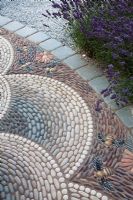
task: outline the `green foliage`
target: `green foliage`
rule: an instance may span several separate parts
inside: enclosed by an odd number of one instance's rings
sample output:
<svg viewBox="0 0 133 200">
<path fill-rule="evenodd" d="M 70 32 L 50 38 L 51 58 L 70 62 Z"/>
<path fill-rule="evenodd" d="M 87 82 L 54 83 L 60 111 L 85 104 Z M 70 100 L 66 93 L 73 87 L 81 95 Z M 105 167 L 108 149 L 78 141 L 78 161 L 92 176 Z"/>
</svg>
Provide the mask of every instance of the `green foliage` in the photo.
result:
<svg viewBox="0 0 133 200">
<path fill-rule="evenodd" d="M 92 21 L 93 17 L 97 17 L 99 18 L 98 12 L 99 8 L 95 6 L 95 10 L 90 10 L 84 19 L 82 19 L 82 23 L 78 20 L 74 20 L 74 21 L 70 23 L 69 32 L 70 32 L 74 42 L 76 46 L 88 55 L 89 57 L 94 58 L 101 63 L 103 63 L 104 68 L 105 67 L 107 66 L 107 70 L 108 70 L 108 66 L 110 63 L 114 66 L 114 70 L 116 70 L 112 73 L 115 73 L 115 71 L 119 73 L 119 77 L 116 78 L 117 80 L 115 84 L 113 83 L 112 87 L 115 91 L 117 95 L 117 101 L 122 100 L 123 96 L 127 98 L 123 98 L 125 102 L 133 102 L 133 54 L 130 52 L 133 52 L 133 42 L 126 39 L 122 42 L 117 43 L 116 48 L 112 48 L 113 44 L 110 49 L 108 46 L 109 42 L 108 37 L 98 37 L 94 33 L 91 38 L 88 34 L 89 32 L 93 33 L 91 29 Z M 108 23 L 108 21 L 115 25 L 116 21 L 120 27 L 121 28 L 122 23 L 121 21 L 119 25 L 119 19 L 117 15 L 115 16 L 110 16 L 108 12 L 107 14 L 106 11 L 102 17 L 102 23 Z M 127 26 L 126 21 L 126 19 L 128 24 L 132 23 L 133 15 L 133 14 L 131 14 L 125 13 L 124 24 L 125 28 Z M 120 51 L 122 50 L 127 51 L 127 55 L 121 54 Z M 120 40 L 123 36 L 125 31 L 121 30 L 121 36 Z M 117 58 L 113 58 L 113 54 L 114 54 L 118 57 Z M 113 78 L 109 77 L 112 82 L 113 82 Z M 130 32 L 129 34 L 131 38 L 132 33 Z M 120 65 L 125 62 L 124 66 Z M 117 31 L 116 33 L 116 37 L 118 37 Z M 113 37 L 112 39 L 112 45 L 113 43 Z M 123 21 L 123 16 L 122 19 Z M 85 27 L 84 29 L 82 28 Z M 114 43 L 115 45 L 115 40 Z"/>
<path fill-rule="evenodd" d="M 110 96 L 110 98 L 115 99 L 117 103 L 121 102 L 126 103 L 129 101 L 133 102 L 133 40 L 133 0 L 92 0 L 77 0 L 79 1 L 71 0 L 62 0 L 58 3 L 53 0 L 53 8 L 58 9 L 58 12 L 50 13 L 47 10 L 48 16 L 56 18 L 59 17 L 64 18 L 69 24 L 69 30 L 74 41 L 77 47 L 86 53 L 90 57 L 94 58 L 99 61 L 103 63 L 103 67 L 105 67 L 110 84 L 110 86 L 101 92 L 104 96 Z M 115 90 L 117 94 L 113 94 Z"/>
<path fill-rule="evenodd" d="M 105 48 L 104 42 L 101 40 L 96 39 L 98 38 L 94 38 L 88 39 L 84 33 L 85 32 L 81 32 L 80 25 L 78 22 L 72 24 L 69 30 L 71 34 L 71 38 L 72 37 L 74 42 L 77 47 L 86 53 L 89 57 L 97 59 L 97 60 L 106 64 L 106 63 L 110 63 L 112 60 L 112 52 L 107 48 Z"/>
</svg>

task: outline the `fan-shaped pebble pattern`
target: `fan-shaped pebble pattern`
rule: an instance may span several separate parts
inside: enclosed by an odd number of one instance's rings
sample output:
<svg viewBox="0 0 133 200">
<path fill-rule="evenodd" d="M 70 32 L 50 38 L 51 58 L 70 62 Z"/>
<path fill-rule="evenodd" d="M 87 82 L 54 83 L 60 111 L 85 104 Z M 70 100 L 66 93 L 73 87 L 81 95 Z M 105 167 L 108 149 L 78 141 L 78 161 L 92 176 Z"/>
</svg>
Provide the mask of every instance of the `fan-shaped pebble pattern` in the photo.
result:
<svg viewBox="0 0 133 200">
<path fill-rule="evenodd" d="M 8 40 L 1 36 L 0 37 L 0 74 L 5 74 L 8 70 L 12 64 L 13 63 L 14 55 L 14 51 L 12 46 Z"/>
<path fill-rule="evenodd" d="M 0 158 L 1 162 L 0 167 L 0 195 L 3 200 L 26 200 L 30 199 L 39 200 L 67 200 L 69 199 L 67 190 L 67 186 L 65 182 L 65 178 L 64 178 L 59 166 L 58 165 L 49 153 L 37 144 L 27 139 L 20 136 L 11 134 L 1 133 L 0 136 Z"/>
<path fill-rule="evenodd" d="M 24 122 L 24 127 L 19 130 L 21 134 L 41 144 L 55 156 L 58 162 L 66 175 L 66 178 L 69 178 L 80 165 L 88 153 L 91 143 L 93 132 L 93 127 L 92 118 L 90 112 L 83 99 L 73 90 L 69 87 L 62 83 L 49 78 L 39 76 L 29 75 L 10 75 L 4 77 L 9 81 L 12 93 L 12 99 L 11 109 L 8 113 L 8 120 L 6 117 L 2 123 L 3 124 L 2 131 L 9 132 L 8 127 L 12 133 L 18 133 L 18 127 L 20 127 L 21 121 Z M 14 118 L 10 117 L 11 112 Z M 9 126 L 13 123 L 13 127 Z M 6 124 L 6 129 L 4 125 L 4 124 Z"/>
<path fill-rule="evenodd" d="M 8 83 L 6 79 L 0 75 L 0 119 L 2 119 L 2 118 L 5 114 L 6 113 L 9 106 L 11 95 L 10 88 Z"/>
</svg>

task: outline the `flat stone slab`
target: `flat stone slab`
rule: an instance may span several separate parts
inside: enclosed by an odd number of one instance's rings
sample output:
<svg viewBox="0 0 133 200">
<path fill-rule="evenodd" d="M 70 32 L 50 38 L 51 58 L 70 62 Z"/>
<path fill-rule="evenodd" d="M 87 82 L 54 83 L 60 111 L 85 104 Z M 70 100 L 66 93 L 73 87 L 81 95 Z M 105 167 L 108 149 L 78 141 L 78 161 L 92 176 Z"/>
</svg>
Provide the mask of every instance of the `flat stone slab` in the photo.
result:
<svg viewBox="0 0 133 200">
<path fill-rule="evenodd" d="M 82 55 L 77 54 L 75 55 L 74 55 L 64 60 L 63 62 L 68 65 L 71 69 L 78 69 L 80 67 L 84 66 L 88 64 L 87 61 L 84 60 L 81 56 Z"/>
<path fill-rule="evenodd" d="M 132 136 L 133 138 L 133 129 L 132 127 L 130 133 Z"/>
<path fill-rule="evenodd" d="M 27 26 L 15 32 L 17 33 L 17 34 L 23 37 L 27 37 L 35 33 L 36 31 L 37 33 L 37 30 L 33 28 L 27 27 Z"/>
<path fill-rule="evenodd" d="M 37 43 L 37 44 L 42 42 L 50 38 L 48 35 L 42 32 L 38 32 L 26 38 L 29 40 L 35 43 Z"/>
<path fill-rule="evenodd" d="M 117 111 L 116 113 L 125 125 L 129 128 L 133 128 L 133 106 L 127 106 L 129 107 L 125 107 Z"/>
<path fill-rule="evenodd" d="M 104 98 L 103 96 L 101 97 L 104 99 L 105 103 L 109 104 L 108 105 L 114 112 L 120 109 L 120 108 L 116 103 L 114 100 L 110 99 L 110 97 L 109 96 Z"/>
<path fill-rule="evenodd" d="M 3 16 L 0 15 L 0 26 L 3 26 L 8 23 L 12 21 L 10 18 Z"/>
<path fill-rule="evenodd" d="M 102 94 L 101 93 L 102 90 L 107 88 L 109 84 L 108 80 L 103 76 L 99 77 L 98 77 L 90 81 L 89 80 L 89 84 L 98 94 Z"/>
<path fill-rule="evenodd" d="M 84 79 L 87 80 L 91 80 L 97 77 L 102 75 L 102 72 L 97 68 L 93 65 L 88 65 L 86 66 L 81 68 L 77 70 L 78 74 Z"/>
<path fill-rule="evenodd" d="M 70 48 L 65 46 L 64 46 L 62 47 L 61 47 L 53 51 L 52 52 L 53 55 L 62 60 L 66 58 L 71 56 L 72 55 L 76 53 Z"/>
<path fill-rule="evenodd" d="M 24 25 L 16 21 L 13 21 L 3 26 L 3 28 L 7 29 L 6 30 L 14 32 L 17 31 L 17 30 L 22 28 L 23 26 L 24 28 Z"/>
<path fill-rule="evenodd" d="M 46 50 L 51 51 L 61 46 L 62 46 L 62 44 L 56 40 L 54 39 L 50 39 L 44 42 L 41 42 L 39 45 L 40 47 Z"/>
</svg>

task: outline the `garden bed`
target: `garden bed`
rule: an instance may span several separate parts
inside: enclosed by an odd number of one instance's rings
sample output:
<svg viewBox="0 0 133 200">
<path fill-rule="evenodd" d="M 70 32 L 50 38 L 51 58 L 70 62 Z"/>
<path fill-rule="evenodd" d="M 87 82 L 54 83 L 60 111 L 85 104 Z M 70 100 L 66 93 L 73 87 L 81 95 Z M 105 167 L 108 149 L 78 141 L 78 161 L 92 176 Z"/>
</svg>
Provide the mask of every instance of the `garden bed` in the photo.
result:
<svg viewBox="0 0 133 200">
<path fill-rule="evenodd" d="M 120 0 L 116 1 L 112 0 L 91 1 L 87 0 L 81 1 L 82 0 L 74 1 L 76 0 L 62 1 L 62 0 L 58 3 L 53 1 L 52 5 L 56 10 L 52 13 L 47 12 L 46 16 L 54 18 L 60 17 L 68 21 L 69 25 L 69 30 L 74 41 L 76 45 L 80 50 L 85 52 L 88 56 L 96 60 L 101 63 L 110 83 L 109 87 L 100 92 L 105 96 L 110 96 L 110 98 L 115 100 L 117 104 L 125 105 L 133 102 L 133 0 Z"/>
</svg>

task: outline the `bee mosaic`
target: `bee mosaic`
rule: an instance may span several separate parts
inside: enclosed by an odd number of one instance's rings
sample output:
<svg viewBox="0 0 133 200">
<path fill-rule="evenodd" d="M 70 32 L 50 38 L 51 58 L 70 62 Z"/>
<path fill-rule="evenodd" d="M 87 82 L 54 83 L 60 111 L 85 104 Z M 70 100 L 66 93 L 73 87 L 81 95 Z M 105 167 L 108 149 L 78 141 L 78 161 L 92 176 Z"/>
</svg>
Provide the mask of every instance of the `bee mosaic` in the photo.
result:
<svg viewBox="0 0 133 200">
<path fill-rule="evenodd" d="M 53 68 L 48 68 L 47 66 L 46 71 L 48 77 L 52 77 L 53 76 L 53 72 L 56 70 Z"/>
<path fill-rule="evenodd" d="M 103 167 L 103 163 L 101 158 L 99 157 L 95 157 L 92 162 L 93 168 L 95 169 L 94 176 L 102 187 L 106 190 L 111 191 L 115 190 L 113 188 L 112 182 L 111 184 L 110 180 L 109 182 L 107 178 L 112 175 L 113 175 L 114 171 L 113 173 L 113 169 L 107 167 Z"/>
<path fill-rule="evenodd" d="M 108 148 L 113 146 L 118 147 L 116 148 L 122 147 L 126 144 L 125 143 L 124 139 L 115 139 L 117 138 L 111 135 L 106 135 L 106 136 L 102 133 L 98 133 L 98 137 L 97 135 L 99 141 L 103 143 L 107 148 L 108 146 Z"/>
</svg>

